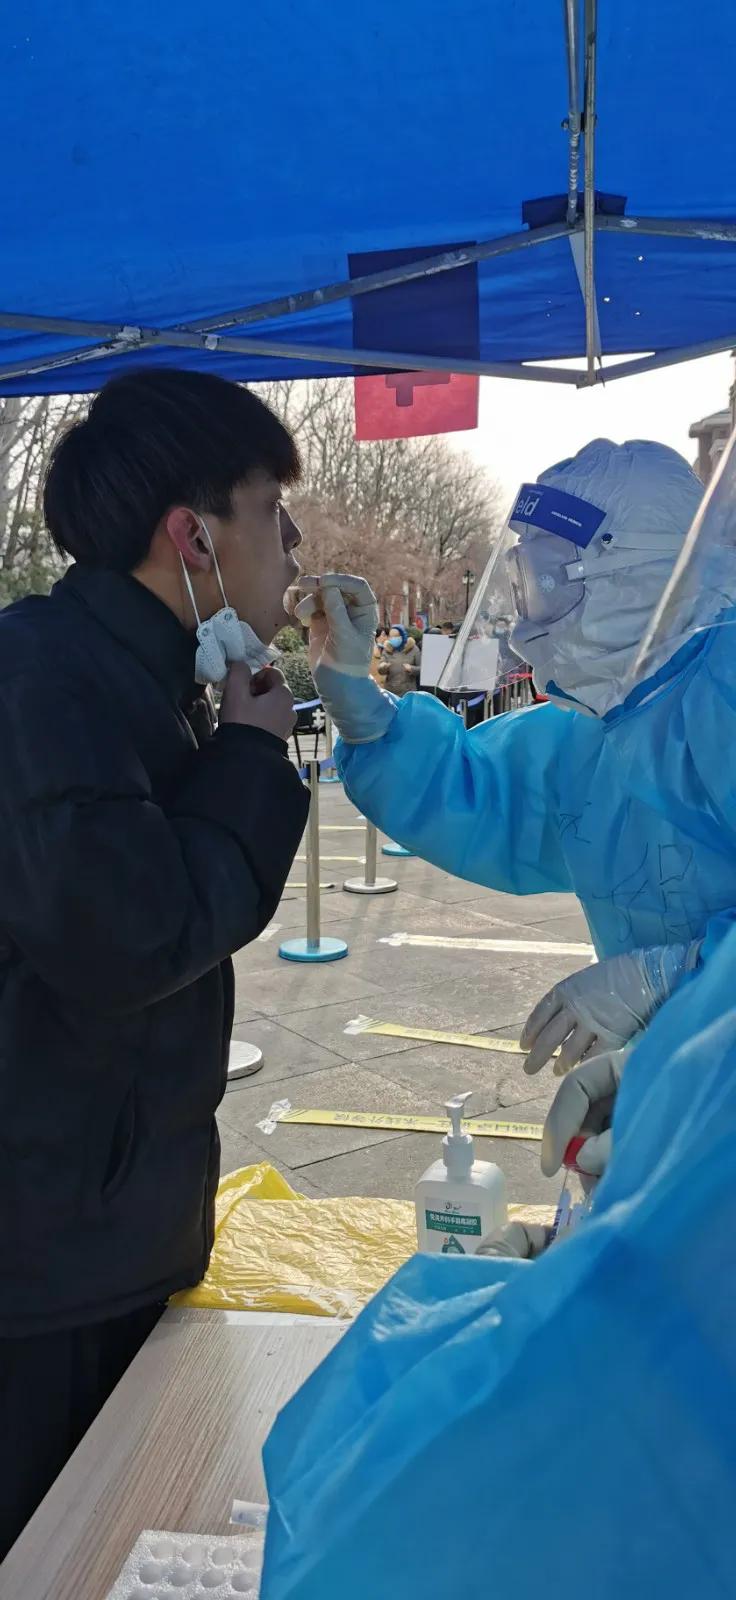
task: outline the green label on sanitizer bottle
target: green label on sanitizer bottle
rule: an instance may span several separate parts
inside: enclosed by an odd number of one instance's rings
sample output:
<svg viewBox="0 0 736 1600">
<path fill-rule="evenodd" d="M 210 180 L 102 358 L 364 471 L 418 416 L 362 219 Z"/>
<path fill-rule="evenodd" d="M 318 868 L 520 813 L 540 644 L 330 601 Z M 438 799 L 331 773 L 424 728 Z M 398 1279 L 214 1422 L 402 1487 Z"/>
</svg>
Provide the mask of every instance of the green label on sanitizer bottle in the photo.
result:
<svg viewBox="0 0 736 1600">
<path fill-rule="evenodd" d="M 481 1220 L 479 1214 L 465 1214 L 457 1212 L 425 1209 L 425 1221 L 427 1230 L 440 1232 L 446 1234 L 441 1253 L 467 1253 L 460 1236 L 481 1236 Z"/>
</svg>

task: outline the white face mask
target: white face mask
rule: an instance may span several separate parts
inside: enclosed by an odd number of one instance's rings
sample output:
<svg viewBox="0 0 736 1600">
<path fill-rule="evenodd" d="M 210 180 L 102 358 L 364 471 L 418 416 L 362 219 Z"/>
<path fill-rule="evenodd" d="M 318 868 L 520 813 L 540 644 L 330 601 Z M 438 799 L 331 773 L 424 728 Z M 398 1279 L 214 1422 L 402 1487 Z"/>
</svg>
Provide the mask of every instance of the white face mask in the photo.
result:
<svg viewBox="0 0 736 1600">
<path fill-rule="evenodd" d="M 221 684 L 226 677 L 231 662 L 243 661 L 253 673 L 277 660 L 280 652 L 263 644 L 249 624 L 241 621 L 233 607 L 228 604 L 211 536 L 204 519 L 200 517 L 199 522 L 210 548 L 215 572 L 224 607 L 203 623 L 200 617 L 190 577 L 184 559 L 180 556 L 185 581 L 197 623 L 198 646 L 195 661 L 195 680 L 201 684 Z"/>
</svg>

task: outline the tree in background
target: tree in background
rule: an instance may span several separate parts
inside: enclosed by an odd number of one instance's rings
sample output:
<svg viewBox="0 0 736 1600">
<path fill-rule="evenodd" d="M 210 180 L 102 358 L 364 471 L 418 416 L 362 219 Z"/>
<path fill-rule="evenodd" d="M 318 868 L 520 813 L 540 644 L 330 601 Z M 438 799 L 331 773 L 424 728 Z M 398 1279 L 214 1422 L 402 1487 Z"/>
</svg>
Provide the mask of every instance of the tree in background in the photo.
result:
<svg viewBox="0 0 736 1600">
<path fill-rule="evenodd" d="M 41 500 L 41 486 L 45 464 L 60 430 L 67 426 L 82 409 L 84 403 L 77 398 L 44 396 L 25 399 L 10 397 L 0 400 L 0 606 L 27 592 L 46 592 L 62 569 L 45 530 Z"/>
<path fill-rule="evenodd" d="M 292 626 L 285 626 L 274 641 L 282 653 L 278 665 L 283 673 L 296 702 L 306 702 L 319 698 L 310 672 L 306 639 L 302 629 Z"/>
<path fill-rule="evenodd" d="M 291 503 L 305 537 L 302 561 L 307 570 L 358 571 L 372 582 L 387 616 L 408 585 L 412 615 L 415 591 L 421 592 L 423 605 L 439 616 L 459 617 L 464 609 L 463 572 L 469 564 L 480 577 L 492 536 L 499 527 L 503 510 L 500 489 L 481 466 L 439 437 L 356 443 L 351 379 L 314 380 L 282 380 L 254 385 L 256 392 L 280 414 L 297 437 L 304 465 L 304 479 Z"/>
</svg>

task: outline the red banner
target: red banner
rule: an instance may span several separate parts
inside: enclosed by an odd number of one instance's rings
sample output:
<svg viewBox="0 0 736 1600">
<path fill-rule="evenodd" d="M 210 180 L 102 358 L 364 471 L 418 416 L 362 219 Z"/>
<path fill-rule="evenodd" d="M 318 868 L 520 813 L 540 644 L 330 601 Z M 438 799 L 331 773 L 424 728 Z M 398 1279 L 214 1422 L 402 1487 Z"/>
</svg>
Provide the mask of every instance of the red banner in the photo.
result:
<svg viewBox="0 0 736 1600">
<path fill-rule="evenodd" d="M 478 378 L 472 375 L 437 372 L 403 372 L 355 378 L 355 436 L 357 440 L 381 440 L 414 437 L 474 429 L 478 421 Z"/>
</svg>

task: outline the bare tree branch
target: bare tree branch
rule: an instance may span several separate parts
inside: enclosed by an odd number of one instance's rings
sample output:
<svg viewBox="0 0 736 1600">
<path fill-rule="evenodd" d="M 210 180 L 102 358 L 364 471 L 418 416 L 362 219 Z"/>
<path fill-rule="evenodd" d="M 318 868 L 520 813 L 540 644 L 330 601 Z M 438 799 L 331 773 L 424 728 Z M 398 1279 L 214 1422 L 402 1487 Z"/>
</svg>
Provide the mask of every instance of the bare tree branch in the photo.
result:
<svg viewBox="0 0 736 1600">
<path fill-rule="evenodd" d="M 351 379 L 327 379 L 255 385 L 256 391 L 280 414 L 296 434 L 305 471 L 298 506 L 306 530 L 305 557 L 311 567 L 356 568 L 364 572 L 387 603 L 401 595 L 405 584 L 436 608 L 451 605 L 457 612 L 463 592 L 458 570 L 469 562 L 478 577 L 503 511 L 500 490 L 484 469 L 439 437 L 362 443 L 355 442 Z"/>
</svg>

